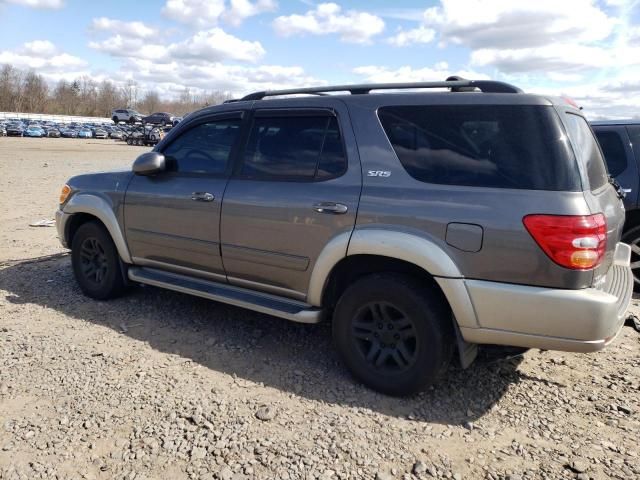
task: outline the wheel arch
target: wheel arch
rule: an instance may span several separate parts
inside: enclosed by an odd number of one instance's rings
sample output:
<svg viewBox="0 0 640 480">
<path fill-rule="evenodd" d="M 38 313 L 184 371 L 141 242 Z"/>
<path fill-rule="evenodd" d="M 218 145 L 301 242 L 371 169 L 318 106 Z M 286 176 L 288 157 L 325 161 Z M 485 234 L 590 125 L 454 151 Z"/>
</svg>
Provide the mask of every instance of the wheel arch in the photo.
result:
<svg viewBox="0 0 640 480">
<path fill-rule="evenodd" d="M 465 286 L 463 275 L 453 261 L 442 248 L 433 241 L 410 233 L 381 229 L 362 229 L 354 231 L 352 235 L 341 234 L 328 243 L 319 256 L 313 270 L 307 296 L 307 302 L 312 305 L 332 308 L 331 304 L 341 292 L 341 287 L 361 275 L 383 271 L 393 271 L 410 274 L 432 284 L 440 291 L 450 307 L 458 325 L 477 328 L 478 324 L 473 306 Z"/>
<path fill-rule="evenodd" d="M 132 263 L 128 248 L 119 224 L 110 204 L 102 197 L 92 194 L 86 194 L 80 193 L 71 197 L 71 198 L 64 208 L 64 213 L 72 215 L 65 228 L 65 239 L 69 247 L 73 239 L 73 235 L 82 224 L 96 219 L 102 223 L 109 233 L 123 262 L 130 264 Z"/>
</svg>

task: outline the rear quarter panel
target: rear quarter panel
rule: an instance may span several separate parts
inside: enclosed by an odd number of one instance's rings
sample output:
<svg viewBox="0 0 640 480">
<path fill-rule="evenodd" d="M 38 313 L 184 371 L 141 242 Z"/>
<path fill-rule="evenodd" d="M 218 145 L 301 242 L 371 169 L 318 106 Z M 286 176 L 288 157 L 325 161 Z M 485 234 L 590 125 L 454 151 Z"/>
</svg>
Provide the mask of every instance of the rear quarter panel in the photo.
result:
<svg viewBox="0 0 640 480">
<path fill-rule="evenodd" d="M 376 111 L 381 104 L 367 98 L 349 103 L 363 169 L 363 190 L 355 229 L 382 228 L 401 230 L 429 239 L 448 253 L 464 277 L 501 282 L 560 288 L 582 288 L 592 285 L 593 272 L 572 271 L 559 266 L 549 259 L 526 230 L 522 221 L 525 215 L 537 213 L 568 215 L 588 215 L 592 211 L 582 192 L 559 192 L 438 185 L 421 182 L 411 177 L 401 165 L 380 124 Z M 466 252 L 448 244 L 446 240 L 447 226 L 453 222 L 478 224 L 483 230 L 481 249 L 476 252 Z M 504 94 L 497 97 L 484 94 L 463 94 L 459 102 L 534 102 L 541 102 L 540 97 Z M 395 105 L 417 101 L 417 96 L 410 98 L 399 95 L 397 100 L 384 100 L 389 104 Z M 441 102 L 442 97 L 424 95 L 421 100 L 427 106 L 431 100 Z M 389 172 L 388 176 L 370 176 L 369 171 Z"/>
</svg>

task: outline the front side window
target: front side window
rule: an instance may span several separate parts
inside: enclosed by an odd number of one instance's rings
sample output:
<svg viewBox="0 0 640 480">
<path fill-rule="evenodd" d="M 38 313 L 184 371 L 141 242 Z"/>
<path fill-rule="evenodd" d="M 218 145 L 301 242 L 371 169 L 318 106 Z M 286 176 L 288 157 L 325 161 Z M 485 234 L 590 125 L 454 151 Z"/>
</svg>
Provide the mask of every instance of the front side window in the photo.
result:
<svg viewBox="0 0 640 480">
<path fill-rule="evenodd" d="M 608 181 L 607 173 L 604 161 L 596 140 L 586 120 L 581 116 L 574 114 L 566 113 L 567 127 L 567 132 L 573 143 L 579 161 L 585 165 L 591 190 L 595 190 L 605 185 Z"/>
<path fill-rule="evenodd" d="M 229 163 L 231 150 L 238 137 L 241 123 L 241 119 L 227 119 L 200 124 L 184 132 L 173 141 L 163 152 L 172 169 L 178 172 L 183 173 L 224 174 Z"/>
<path fill-rule="evenodd" d="M 379 120 L 398 158 L 408 174 L 417 180 L 433 184 L 515 189 L 580 191 L 580 180 L 575 159 L 564 136 L 558 116 L 552 107 L 520 105 L 413 105 L 409 106 L 387 106 L 379 109 Z"/>
<path fill-rule="evenodd" d="M 258 116 L 254 120 L 245 151 L 241 175 L 251 178 L 322 180 L 340 175 L 346 168 L 346 160 L 337 120 L 334 116 L 294 116 L 262 117 Z"/>
<path fill-rule="evenodd" d="M 605 158 L 610 175 L 616 176 L 622 173 L 627 168 L 627 157 L 623 141 L 619 133 L 614 131 L 596 131 L 595 133 Z"/>
</svg>

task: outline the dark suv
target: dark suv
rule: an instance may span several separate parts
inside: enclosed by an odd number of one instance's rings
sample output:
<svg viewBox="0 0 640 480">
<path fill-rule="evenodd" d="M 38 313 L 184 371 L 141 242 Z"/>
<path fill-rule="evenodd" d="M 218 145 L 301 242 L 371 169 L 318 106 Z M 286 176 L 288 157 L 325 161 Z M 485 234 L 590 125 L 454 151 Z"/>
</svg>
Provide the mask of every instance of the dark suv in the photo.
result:
<svg viewBox="0 0 640 480">
<path fill-rule="evenodd" d="M 640 198 L 639 194 L 640 184 L 640 120 L 611 120 L 592 122 L 592 126 L 602 150 L 608 167 L 609 173 L 620 185 L 625 194 L 624 203 L 626 211 L 626 219 L 623 234 L 622 241 L 629 244 L 632 250 L 632 261 L 631 266 L 634 276 L 636 290 L 640 290 Z"/>
<path fill-rule="evenodd" d="M 147 284 L 240 306 L 301 323 L 332 322 L 334 342 L 347 367 L 365 384 L 389 394 L 409 394 L 433 382 L 456 350 L 464 367 L 473 360 L 479 343 L 585 352 L 600 350 L 614 339 L 623 324 L 633 287 L 629 246 L 620 242 L 625 213 L 619 194 L 609 181 L 597 141 L 580 110 L 560 99 L 528 94 L 502 82 L 453 79 L 447 82 L 342 86 L 262 92 L 193 113 L 175 127 L 156 147 L 136 160 L 131 170 L 83 175 L 70 179 L 63 189 L 56 218 L 60 241 L 72 249 L 72 266 L 81 289 L 92 298 L 107 299 L 120 294 L 128 282 Z M 401 89 L 440 89 L 432 92 L 387 92 Z"/>
</svg>

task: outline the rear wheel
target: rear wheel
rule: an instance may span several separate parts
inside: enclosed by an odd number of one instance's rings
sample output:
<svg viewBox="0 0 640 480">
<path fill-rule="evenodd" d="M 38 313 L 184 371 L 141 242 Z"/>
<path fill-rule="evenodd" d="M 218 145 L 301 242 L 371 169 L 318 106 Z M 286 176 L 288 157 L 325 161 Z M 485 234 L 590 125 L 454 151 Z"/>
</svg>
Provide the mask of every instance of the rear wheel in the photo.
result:
<svg viewBox="0 0 640 480">
<path fill-rule="evenodd" d="M 631 256 L 631 267 L 634 278 L 634 289 L 636 292 L 640 291 L 640 225 L 635 227 L 634 227 L 627 231 L 622 236 L 621 241 L 630 245 L 632 251 Z"/>
<path fill-rule="evenodd" d="M 124 285 L 118 252 L 108 232 L 104 226 L 96 222 L 87 222 L 79 227 L 73 238 L 72 245 L 72 265 L 75 278 L 84 294 L 92 298 L 103 300 L 119 296 L 124 289 Z"/>
<path fill-rule="evenodd" d="M 450 327 L 451 315 L 448 307 L 436 291 L 419 283 L 410 276 L 389 273 L 370 275 L 359 280 L 348 288 L 341 297 L 334 312 L 333 327 L 334 342 L 343 361 L 354 376 L 368 386 L 383 393 L 394 395 L 409 395 L 419 392 L 437 380 L 448 364 L 453 350 L 453 340 Z"/>
<path fill-rule="evenodd" d="M 135 117 L 130 117 L 129 122 L 131 124 L 135 124 L 136 122 L 136 121 Z"/>
</svg>

